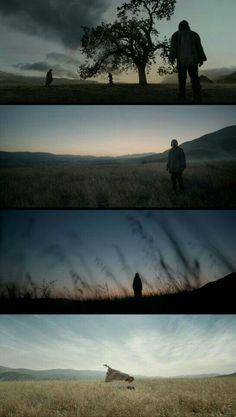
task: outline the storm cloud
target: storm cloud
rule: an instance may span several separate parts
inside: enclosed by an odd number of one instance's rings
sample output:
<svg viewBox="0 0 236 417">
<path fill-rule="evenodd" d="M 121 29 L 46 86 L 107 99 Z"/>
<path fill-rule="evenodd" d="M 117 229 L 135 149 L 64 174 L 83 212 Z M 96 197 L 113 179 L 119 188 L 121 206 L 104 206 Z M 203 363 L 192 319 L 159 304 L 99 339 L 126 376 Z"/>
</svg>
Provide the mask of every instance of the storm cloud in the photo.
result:
<svg viewBox="0 0 236 417">
<path fill-rule="evenodd" d="M 48 71 L 51 67 L 53 70 L 53 75 L 56 77 L 66 77 L 76 79 L 74 78 L 79 78 L 78 70 L 80 63 L 78 59 L 72 55 L 61 53 L 56 53 L 52 52 L 48 53 L 43 61 L 39 61 L 26 63 L 17 63 L 12 67 L 25 71 L 34 71 L 44 73 Z"/>
<path fill-rule="evenodd" d="M 44 71 L 44 72 L 48 70 L 49 66 L 50 65 L 46 62 L 42 61 L 37 61 L 39 62 L 29 63 L 19 63 L 13 66 L 16 68 L 18 68 L 22 70 L 33 71 Z"/>
<path fill-rule="evenodd" d="M 49 2 L 48 0 L 39 0 L 35 3 L 30 0 L 8 0 L 7 2 L 3 1 L 0 2 L 0 14 L 3 23 L 23 32 L 28 34 L 35 35 L 49 39 L 59 39 L 66 47 L 75 48 L 79 46 L 82 33 L 82 26 L 93 26 L 99 23 L 103 14 L 107 9 L 109 4 L 109 0 L 54 0 Z"/>
</svg>

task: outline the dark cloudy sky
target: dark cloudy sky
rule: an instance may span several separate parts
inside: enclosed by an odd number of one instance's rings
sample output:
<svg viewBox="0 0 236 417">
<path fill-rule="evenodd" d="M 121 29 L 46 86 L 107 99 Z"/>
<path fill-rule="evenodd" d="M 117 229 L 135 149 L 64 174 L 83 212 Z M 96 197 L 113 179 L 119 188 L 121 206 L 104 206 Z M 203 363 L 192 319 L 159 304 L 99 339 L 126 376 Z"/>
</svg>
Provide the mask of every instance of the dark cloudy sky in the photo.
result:
<svg viewBox="0 0 236 417">
<path fill-rule="evenodd" d="M 109 155 L 116 155 L 133 154 L 147 152 L 161 152 L 169 149 L 171 139 L 176 138 L 180 144 L 186 141 L 194 139 L 206 134 L 236 123 L 236 106 L 104 106 L 0 106 L 0 149 L 7 151 L 37 151 L 50 152 L 58 154 Z"/>
<path fill-rule="evenodd" d="M 236 316 L 224 315 L 97 315 L 0 315 L 0 365 L 9 367 L 39 369 L 56 369 L 60 368 L 96 370 L 105 371 L 103 364 L 107 363 L 112 367 L 134 375 L 139 374 L 146 376 L 170 376 L 209 373 L 221 373 L 225 374 L 235 372 L 236 366 L 235 354 L 236 348 Z"/>
<path fill-rule="evenodd" d="M 23 74 L 39 75 L 45 72 L 47 68 L 52 66 L 55 71 L 55 75 L 76 76 L 76 71 L 81 60 L 81 56 L 78 50 L 80 42 L 82 25 L 95 26 L 103 20 L 110 22 L 114 19 L 117 6 L 124 2 L 120 0 L 56 0 L 52 2 L 45 0 L 38 0 L 33 2 L 29 0 L 0 0 L 0 46 L 1 50 L 0 67 L 2 71 L 19 72 Z M 233 29 L 235 25 L 236 4 L 235 0 L 177 0 L 174 14 L 170 22 L 162 21 L 157 24 L 161 34 L 169 37 L 176 29 L 180 20 L 185 19 L 189 20 L 192 29 L 196 31 L 201 35 L 202 41 L 208 60 L 203 68 L 235 67 L 236 57 L 235 45 L 236 41 L 236 35 Z M 137 80 L 132 74 L 130 77 L 122 76 L 120 80 Z M 150 77 L 150 81 L 157 81 L 157 75 L 153 71 Z"/>
<path fill-rule="evenodd" d="M 112 211 L 100 210 L 42 210 L 13 210 L 1 212 L 1 246 L 0 267 L 2 282 L 18 282 L 21 286 L 27 282 L 26 273 L 30 273 L 35 283 L 57 279 L 54 287 L 61 290 L 65 287 L 73 291 L 75 281 L 81 289 L 81 279 L 93 287 L 107 284 L 110 290 L 119 292 L 131 287 L 133 277 L 137 271 L 156 289 L 168 287 L 167 273 L 164 264 L 168 264 L 167 270 L 180 282 L 186 282 L 184 276 L 188 278 L 191 284 L 195 285 L 194 276 L 196 269 L 196 260 L 200 265 L 200 284 L 222 277 L 235 269 L 235 253 L 236 211 L 187 211 L 159 210 L 155 211 L 131 210 L 116 210 Z M 151 287 L 144 284 L 145 292 Z"/>
</svg>

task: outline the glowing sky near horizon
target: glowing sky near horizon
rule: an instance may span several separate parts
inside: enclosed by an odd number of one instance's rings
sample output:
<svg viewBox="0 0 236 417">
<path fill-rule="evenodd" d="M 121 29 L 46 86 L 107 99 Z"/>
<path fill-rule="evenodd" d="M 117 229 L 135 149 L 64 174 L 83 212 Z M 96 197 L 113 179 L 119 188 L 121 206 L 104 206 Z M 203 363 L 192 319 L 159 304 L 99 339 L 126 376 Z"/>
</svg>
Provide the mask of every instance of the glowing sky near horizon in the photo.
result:
<svg viewBox="0 0 236 417">
<path fill-rule="evenodd" d="M 0 366 L 16 368 L 47 369 L 79 369 L 106 371 L 102 365 L 106 363 L 115 369 L 119 369 L 132 375 L 155 376 L 166 377 L 170 376 L 213 373 L 228 374 L 235 372 L 236 366 L 235 354 L 236 346 L 236 315 L 231 315 L 0 315 Z"/>
<path fill-rule="evenodd" d="M 28 75 L 44 75 L 45 71 L 21 71 L 17 65 L 24 65 L 42 62 L 48 62 L 51 53 L 64 54 L 64 60 L 58 55 L 53 66 L 60 66 L 59 72 L 55 71 L 55 75 L 61 75 L 61 71 L 70 72 L 76 76 L 78 67 L 82 60 L 79 50 L 81 32 L 80 28 L 82 25 L 95 26 L 104 20 L 110 22 L 114 20 L 116 12 L 116 7 L 122 4 L 124 0 L 91 0 L 87 2 L 80 0 L 70 3 L 72 11 L 68 11 L 69 7 L 68 0 L 57 2 L 56 0 L 50 5 L 43 0 L 38 0 L 33 7 L 30 3 L 19 0 L 16 5 L 10 2 L 1 2 L 0 7 L 0 37 L 1 57 L 0 62 L 1 70 Z M 236 38 L 234 29 L 235 24 L 236 4 L 235 0 L 177 0 L 174 14 L 169 21 L 164 20 L 158 23 L 157 27 L 160 32 L 161 38 L 165 36 L 170 37 L 173 32 L 177 30 L 178 24 L 183 18 L 188 20 L 192 29 L 200 34 L 208 60 L 204 65 L 204 69 L 226 67 L 235 70 L 236 54 L 235 48 Z M 118 77 L 119 81 L 126 81 L 137 82 L 137 74 L 129 73 L 128 77 L 124 74 Z M 158 77 L 154 69 L 148 77 L 150 82 L 158 82 Z M 68 63 L 68 59 L 72 59 L 72 63 Z"/>
<path fill-rule="evenodd" d="M 148 105 L 132 106 L 73 106 L 69 105 L 63 106 L 13 106 L 0 106 L 0 149 L 7 151 L 33 151 L 50 152 L 58 154 L 104 155 L 119 155 L 149 152 L 162 152 L 169 148 L 171 139 L 176 138 L 180 144 L 187 141 L 236 123 L 236 111 L 235 106 L 152 106 Z"/>
<path fill-rule="evenodd" d="M 27 284 L 26 276 L 28 272 L 39 287 L 44 279 L 48 282 L 56 279 L 55 288 L 56 292 L 61 291 L 66 295 L 65 289 L 69 289 L 73 295 L 78 294 L 71 275 L 75 273 L 94 288 L 98 286 L 107 284 L 110 290 L 121 293 L 125 287 L 131 292 L 134 273 L 139 272 L 144 280 L 144 291 L 150 291 L 146 281 L 155 287 L 155 291 L 169 288 L 169 281 L 158 254 L 162 254 L 163 258 L 172 270 L 171 274 L 182 283 L 181 272 L 188 275 L 191 285 L 196 285 L 191 272 L 196 259 L 200 264 L 200 284 L 222 277 L 236 269 L 235 258 L 236 211 L 223 210 L 210 211 L 204 210 L 154 210 L 150 211 L 140 210 L 14 210 L 1 212 L 1 245 L 0 266 L 2 283 L 17 282 L 21 287 Z M 187 269 L 177 254 L 176 247 L 168 236 L 168 231 L 176 240 L 177 244 L 183 253 L 189 268 Z"/>
</svg>

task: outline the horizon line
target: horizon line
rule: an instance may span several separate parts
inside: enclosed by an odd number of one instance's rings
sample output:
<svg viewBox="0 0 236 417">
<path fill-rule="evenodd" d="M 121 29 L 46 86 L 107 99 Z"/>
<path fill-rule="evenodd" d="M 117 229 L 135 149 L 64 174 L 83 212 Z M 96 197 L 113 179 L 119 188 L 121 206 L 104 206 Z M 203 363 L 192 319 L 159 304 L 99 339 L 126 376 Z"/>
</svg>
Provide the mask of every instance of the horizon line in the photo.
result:
<svg viewBox="0 0 236 417">
<path fill-rule="evenodd" d="M 35 372 L 48 371 L 56 371 L 54 370 L 67 371 L 88 372 L 98 372 L 106 374 L 106 370 L 94 369 L 86 369 L 66 368 L 62 368 L 58 367 L 54 368 L 40 368 L 40 369 L 20 367 L 13 367 L 2 365 L 0 365 L 0 367 L 9 369 L 14 370 L 26 370 Z M 134 372 L 134 376 L 137 378 L 145 377 L 146 378 L 170 378 L 181 377 L 181 378 L 194 376 L 195 377 L 203 375 L 227 376 L 230 375 L 235 374 L 236 372 L 234 371 L 231 372 L 226 374 L 215 371 L 216 372 L 209 372 L 203 373 L 205 372 L 198 373 L 182 374 L 170 375 L 166 376 L 156 375 L 140 375 L 140 373 L 136 374 Z"/>
<path fill-rule="evenodd" d="M 166 149 L 161 151 L 149 151 L 137 153 L 119 154 L 108 155 L 102 154 L 97 154 L 69 153 L 56 153 L 51 151 L 29 150 L 31 151 L 25 150 L 21 150 L 11 151 L 13 150 L 0 149 L 0 152 L 17 153 L 36 153 L 49 154 L 57 156 L 80 156 L 84 157 L 101 158 L 115 158 L 132 156 L 137 155 L 137 156 L 141 155 L 160 154 L 165 153 L 168 149 L 169 151 L 170 147 Z M 232 127 L 236 127 L 236 123 L 231 125 L 227 125 L 219 129 L 208 132 L 196 138 L 192 139 L 188 139 L 183 142 L 179 143 L 180 146 L 184 144 L 201 138 L 204 136 L 215 133 L 221 130 Z"/>
</svg>

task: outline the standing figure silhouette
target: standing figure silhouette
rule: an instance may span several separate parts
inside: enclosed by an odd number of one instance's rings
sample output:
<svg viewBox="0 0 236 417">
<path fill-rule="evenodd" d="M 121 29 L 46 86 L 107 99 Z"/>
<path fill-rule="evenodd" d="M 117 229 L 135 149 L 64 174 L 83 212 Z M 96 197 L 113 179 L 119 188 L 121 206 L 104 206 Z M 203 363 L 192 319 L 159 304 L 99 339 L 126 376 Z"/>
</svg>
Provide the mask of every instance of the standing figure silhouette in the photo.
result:
<svg viewBox="0 0 236 417">
<path fill-rule="evenodd" d="M 134 296 L 137 297 L 141 297 L 142 295 L 142 281 L 138 273 L 136 273 L 134 278 L 133 281 L 133 286 Z"/>
<path fill-rule="evenodd" d="M 184 19 L 179 25 L 179 30 L 175 32 L 172 36 L 171 41 L 171 46 L 170 50 L 169 59 L 172 64 L 177 60 L 177 64 L 179 84 L 179 100 L 186 100 L 186 87 L 187 71 L 190 77 L 193 91 L 193 100 L 197 102 L 201 101 L 201 86 L 198 74 L 198 65 L 202 66 L 204 61 L 208 60 L 207 59 L 202 46 L 200 36 L 195 32 L 190 29 L 189 23 Z"/>
<path fill-rule="evenodd" d="M 175 138 L 171 141 L 171 145 L 172 149 L 169 151 L 168 156 L 167 166 L 166 168 L 170 173 L 174 192 L 177 193 L 177 181 L 179 186 L 179 191 L 182 192 L 184 191 L 184 185 L 182 176 L 183 172 L 186 167 L 186 161 L 185 154 L 183 150 L 183 149 L 178 146 L 178 142 Z"/>
</svg>

